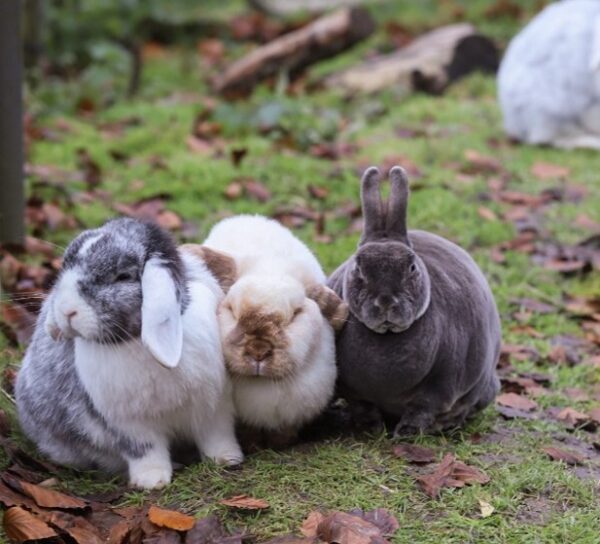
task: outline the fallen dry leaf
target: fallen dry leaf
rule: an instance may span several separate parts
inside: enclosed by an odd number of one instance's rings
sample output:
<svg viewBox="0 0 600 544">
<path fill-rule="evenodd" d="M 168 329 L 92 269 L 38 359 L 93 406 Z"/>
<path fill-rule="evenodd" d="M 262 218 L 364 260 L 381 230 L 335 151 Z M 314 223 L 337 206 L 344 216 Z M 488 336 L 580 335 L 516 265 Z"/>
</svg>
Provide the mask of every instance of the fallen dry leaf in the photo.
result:
<svg viewBox="0 0 600 544">
<path fill-rule="evenodd" d="M 19 304 L 12 304 L 5 301 L 0 304 L 2 315 L 2 320 L 8 325 L 15 335 L 15 340 L 22 346 L 26 346 L 29 342 L 33 333 L 36 321 L 36 316 Z"/>
<path fill-rule="evenodd" d="M 250 497 L 246 495 L 240 495 L 219 501 L 220 504 L 230 507 L 245 510 L 258 510 L 265 509 L 269 508 L 269 504 L 266 500 Z"/>
<path fill-rule="evenodd" d="M 224 192 L 224 196 L 229 200 L 235 200 L 242 196 L 243 192 L 243 186 L 241 182 L 234 181 L 229 184 L 226 188 Z"/>
<path fill-rule="evenodd" d="M 556 416 L 557 419 L 566 423 L 574 427 L 578 427 L 586 424 L 590 422 L 590 416 L 587 414 L 576 410 L 570 407 L 567 407 L 560 411 Z"/>
<path fill-rule="evenodd" d="M 551 446 L 541 448 L 552 460 L 558 461 L 562 461 L 570 465 L 578 465 L 583 463 L 584 457 L 580 454 L 576 452 L 555 447 Z"/>
<path fill-rule="evenodd" d="M 268 202 L 271 198 L 271 193 L 267 187 L 263 184 L 257 181 L 252 179 L 248 179 L 243 182 L 243 184 L 246 194 L 250 197 L 262 203 Z"/>
<path fill-rule="evenodd" d="M 412 444 L 398 444 L 393 447 L 393 454 L 397 457 L 404 459 L 410 463 L 421 464 L 426 464 L 434 462 L 436 458 L 434 450 L 429 448 Z"/>
<path fill-rule="evenodd" d="M 562 166 L 550 163 L 539 161 L 534 164 L 531 169 L 532 175 L 541 180 L 544 180 L 556 178 L 563 178 L 567 177 L 570 173 L 569 168 Z"/>
<path fill-rule="evenodd" d="M 504 393 L 497 396 L 496 403 L 506 407 L 518 409 L 518 410 L 531 411 L 535 410 L 538 406 L 536 402 L 532 400 L 522 396 L 515 393 Z"/>
<path fill-rule="evenodd" d="M 57 533 L 45 523 L 32 513 L 22 508 L 17 506 L 9 508 L 4 514 L 3 519 L 3 528 L 8 538 L 17 543 L 28 542 L 57 537 Z"/>
<path fill-rule="evenodd" d="M 20 480 L 4 473 L 1 478 L 12 488 L 32 498 L 38 506 L 46 508 L 54 508 L 80 510 L 88 508 L 88 503 L 80 499 L 69 495 Z"/>
<path fill-rule="evenodd" d="M 443 459 L 434 469 L 431 473 L 416 477 L 424 492 L 430 497 L 435 498 L 439 495 L 442 487 L 462 487 L 465 485 L 477 482 L 483 484 L 489 482 L 489 477 L 477 468 L 469 466 L 462 462 L 455 459 L 454 455 L 448 453 Z"/>
<path fill-rule="evenodd" d="M 495 157 L 484 155 L 477 151 L 472 149 L 467 149 L 464 153 L 464 157 L 469 164 L 468 168 L 462 170 L 466 173 L 475 174 L 488 173 L 497 173 L 503 171 L 503 169 L 501 161 Z"/>
<path fill-rule="evenodd" d="M 495 509 L 490 503 L 480 499 L 479 501 L 480 511 L 481 518 L 485 518 L 484 519 L 489 517 L 494 513 Z"/>
<path fill-rule="evenodd" d="M 481 206 L 477 210 L 480 217 L 486 220 L 491 221 L 497 221 L 498 217 L 494 211 L 489 208 Z"/>
<path fill-rule="evenodd" d="M 303 522 L 300 528 L 300 532 L 306 537 L 316 537 L 318 532 L 318 527 L 321 522 L 325 519 L 325 515 L 318 511 L 315 511 L 310 513 L 306 519 Z"/>
<path fill-rule="evenodd" d="M 362 518 L 343 512 L 336 512 L 324 518 L 319 524 L 317 531 L 317 536 L 322 540 L 329 543 L 350 544 L 383 544 L 387 542 L 383 537 L 378 527 Z"/>
<path fill-rule="evenodd" d="M 188 515 L 176 511 L 163 509 L 157 507 L 153 505 L 148 509 L 148 517 L 151 522 L 157 526 L 180 531 L 187 531 L 193 528 L 195 523 L 195 519 Z"/>
<path fill-rule="evenodd" d="M 384 508 L 377 508 L 366 512 L 360 509 L 351 510 L 349 513 L 353 515 L 358 516 L 378 527 L 381 533 L 385 537 L 389 537 L 393 536 L 400 526 L 395 516 L 388 510 Z"/>
</svg>

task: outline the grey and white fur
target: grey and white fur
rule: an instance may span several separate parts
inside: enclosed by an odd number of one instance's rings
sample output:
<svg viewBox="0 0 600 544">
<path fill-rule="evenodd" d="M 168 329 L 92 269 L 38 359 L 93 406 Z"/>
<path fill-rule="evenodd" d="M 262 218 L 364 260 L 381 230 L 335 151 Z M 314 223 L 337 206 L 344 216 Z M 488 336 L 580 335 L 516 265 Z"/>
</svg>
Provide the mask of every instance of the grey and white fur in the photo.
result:
<svg viewBox="0 0 600 544">
<path fill-rule="evenodd" d="M 492 401 L 500 387 L 495 371 L 501 342 L 500 321 L 493 296 L 484 276 L 468 253 L 448 240 L 424 231 L 407 231 L 406 222 L 408 183 L 405 173 L 399 166 L 390 171 L 391 188 L 389 202 L 385 208 L 381 199 L 379 170 L 369 168 L 363 176 L 361 192 L 364 221 L 364 229 L 357 252 L 338 268 L 327 282 L 349 305 L 350 316 L 337 341 L 338 380 L 340 393 L 351 401 L 366 401 L 378 407 L 388 419 L 393 419 L 398 434 L 449 429 L 461 425 L 466 418 Z"/>
<path fill-rule="evenodd" d="M 596 0 L 564 0 L 550 4 L 538 14 L 511 41 L 503 58 L 498 75 L 498 96 L 503 115 L 505 129 L 509 136 L 524 142 L 537 145 L 552 145 L 563 148 L 574 148 L 579 147 L 600 149 L 600 3 Z"/>
<path fill-rule="evenodd" d="M 97 229 L 82 232 L 67 248 L 58 280 L 43 305 L 32 340 L 17 377 L 16 394 L 19 420 L 25 433 L 55 462 L 80 468 L 98 468 L 111 472 L 127 469 L 131 486 L 145 488 L 162 487 L 170 482 L 172 474 L 169 446 L 173 439 L 193 440 L 202 454 L 221 463 L 235 464 L 244 459 L 234 434 L 231 392 L 223 361 L 216 315 L 217 305 L 224 295 L 216 280 L 197 257 L 178 251 L 171 237 L 157 226 L 131 219 L 116 219 Z"/>
</svg>

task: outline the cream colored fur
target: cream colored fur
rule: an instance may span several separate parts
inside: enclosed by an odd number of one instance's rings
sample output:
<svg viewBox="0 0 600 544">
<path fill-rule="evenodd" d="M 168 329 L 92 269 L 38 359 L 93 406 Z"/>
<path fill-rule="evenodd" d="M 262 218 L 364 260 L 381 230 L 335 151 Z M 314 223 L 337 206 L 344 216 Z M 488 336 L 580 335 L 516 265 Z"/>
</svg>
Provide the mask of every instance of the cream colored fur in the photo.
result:
<svg viewBox="0 0 600 544">
<path fill-rule="evenodd" d="M 336 377 L 334 333 L 330 325 L 322 315 L 316 303 L 306 297 L 306 289 L 311 285 L 325 283 L 325 274 L 312 252 L 288 230 L 275 221 L 264 217 L 243 215 L 223 220 L 213 228 L 203 245 L 229 254 L 235 259 L 239 276 L 222 303 L 219 321 L 223 340 L 233 330 L 243 308 L 251 305 L 258 306 L 266 313 L 278 313 L 289 321 L 295 311 L 301 308 L 303 312 L 288 324 L 285 330 L 290 346 L 288 350 L 297 370 L 285 379 L 275 380 L 259 377 L 235 377 L 233 383 L 235 408 L 238 418 L 248 424 L 267 429 L 296 428 L 318 415 L 327 405 L 333 394 Z"/>
</svg>

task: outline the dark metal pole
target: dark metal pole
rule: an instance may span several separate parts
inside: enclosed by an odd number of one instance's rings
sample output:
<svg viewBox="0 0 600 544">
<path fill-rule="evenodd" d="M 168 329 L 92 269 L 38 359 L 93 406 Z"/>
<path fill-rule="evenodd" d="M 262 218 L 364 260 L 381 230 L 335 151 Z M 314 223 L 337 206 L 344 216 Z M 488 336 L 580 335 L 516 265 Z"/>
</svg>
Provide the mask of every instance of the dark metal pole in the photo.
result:
<svg viewBox="0 0 600 544">
<path fill-rule="evenodd" d="M 22 87 L 22 57 L 20 33 L 20 18 L 21 2 L 17 0 L 0 0 L 0 243 L 22 243 L 24 235 L 24 193 L 23 168 Z"/>
</svg>

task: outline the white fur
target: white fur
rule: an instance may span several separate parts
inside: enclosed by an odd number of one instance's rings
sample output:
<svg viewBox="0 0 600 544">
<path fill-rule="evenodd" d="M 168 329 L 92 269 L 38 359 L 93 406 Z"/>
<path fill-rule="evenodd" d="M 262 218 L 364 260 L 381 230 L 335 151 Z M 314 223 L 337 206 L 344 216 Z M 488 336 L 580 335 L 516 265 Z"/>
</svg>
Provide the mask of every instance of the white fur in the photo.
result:
<svg viewBox="0 0 600 544">
<path fill-rule="evenodd" d="M 183 344 L 183 339 L 181 319 L 181 308 L 177 299 L 175 287 L 168 272 L 158 258 L 150 258 L 145 266 L 141 281 L 143 298 L 143 302 L 141 311 L 142 321 L 141 340 L 159 362 L 169 368 L 176 367 L 181 357 Z"/>
<path fill-rule="evenodd" d="M 600 3 L 595 0 L 563 0 L 551 4 L 533 18 L 529 24 L 511 41 L 502 61 L 498 74 L 498 95 L 503 114 L 505 131 L 512 137 L 533 144 L 548 144 L 564 148 L 584 147 L 600 149 L 600 116 L 596 113 L 600 106 Z"/>
<path fill-rule="evenodd" d="M 224 369 L 216 315 L 219 298 L 216 294 L 216 282 L 203 266 L 185 256 L 184 261 L 194 279 L 188 283 L 191 301 L 182 318 L 183 349 L 177 368 L 164 368 L 139 339 L 116 346 L 107 346 L 78 337 L 75 340 L 75 362 L 79 376 L 95 406 L 110 426 L 143 443 L 150 441 L 155 445 L 140 459 L 128 459 L 130 482 L 134 486 L 146 488 L 162 487 L 170 482 L 172 471 L 168 447 L 170 438 L 179 437 L 194 440 L 203 454 L 219 462 L 231 464 L 242 462 L 243 456 L 234 435 L 231 388 Z"/>
<path fill-rule="evenodd" d="M 56 337 L 60 334 L 67 337 L 71 337 L 78 334 L 84 338 L 92 338 L 98 330 L 98 321 L 94 309 L 81 297 L 77 284 L 83 280 L 80 269 L 74 268 L 63 272 L 57 285 L 53 298 L 51 309 L 48 313 L 45 324 L 46 329 L 52 337 Z M 68 316 L 73 312 L 77 312 L 69 319 Z"/>
<path fill-rule="evenodd" d="M 318 415 L 327 405 L 333 394 L 337 372 L 335 362 L 335 344 L 333 330 L 321 313 L 316 303 L 306 297 L 305 290 L 310 285 L 325 283 L 325 274 L 312 252 L 288 230 L 275 221 L 264 217 L 242 215 L 223 220 L 212 229 L 203 245 L 233 255 L 238 267 L 239 278 L 231 288 L 222 304 L 220 314 L 221 335 L 223 340 L 234 327 L 243 305 L 252 304 L 267 312 L 277 312 L 288 319 L 299 306 L 303 311 L 285 329 L 291 342 L 290 353 L 298 369 L 292 376 L 280 380 L 256 377 L 248 378 L 236 376 L 233 382 L 235 407 L 238 419 L 255 426 L 269 429 L 294 428 Z"/>
</svg>

